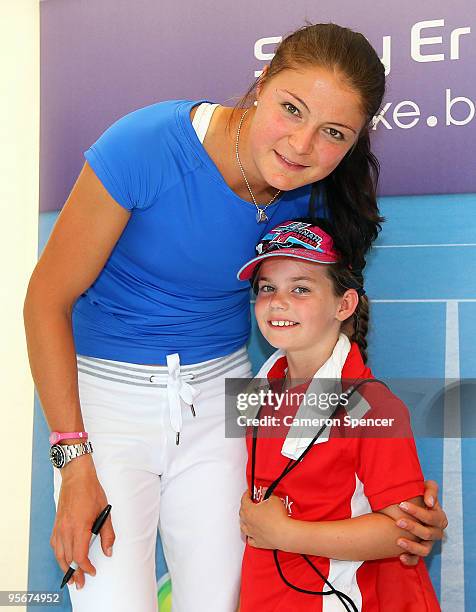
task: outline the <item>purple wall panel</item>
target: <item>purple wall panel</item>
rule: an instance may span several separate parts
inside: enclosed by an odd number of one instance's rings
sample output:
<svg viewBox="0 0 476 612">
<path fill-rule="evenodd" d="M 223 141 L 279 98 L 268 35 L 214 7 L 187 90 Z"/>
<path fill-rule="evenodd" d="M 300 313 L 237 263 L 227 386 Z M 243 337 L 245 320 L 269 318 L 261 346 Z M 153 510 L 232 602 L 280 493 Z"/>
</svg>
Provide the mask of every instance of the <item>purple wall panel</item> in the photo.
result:
<svg viewBox="0 0 476 612">
<path fill-rule="evenodd" d="M 476 192 L 474 165 L 475 118 L 470 116 L 476 100 L 474 69 L 476 57 L 476 4 L 471 0 L 430 0 L 376 3 L 372 0 L 349 2 L 296 0 L 293 4 L 274 0 L 242 0 L 238 3 L 213 0 L 164 2 L 160 0 L 45 0 L 41 4 L 41 211 L 54 210 L 62 206 L 83 163 L 82 153 L 111 122 L 133 109 L 164 99 L 203 97 L 223 102 L 240 95 L 266 62 L 255 58 L 254 45 L 258 39 L 281 35 L 308 21 L 332 21 L 362 31 L 383 57 L 383 37 L 390 36 L 390 69 L 388 91 L 384 102 L 390 106 L 374 133 L 375 150 L 382 163 L 381 194 L 408 194 Z M 442 36 L 442 41 L 421 46 L 421 54 L 443 54 L 443 61 L 419 62 L 411 58 L 411 29 L 414 24 L 426 20 L 444 20 L 444 25 L 423 30 L 421 38 Z M 415 126 L 407 129 L 398 126 L 393 116 L 396 104 L 409 99 L 420 108 L 421 116 Z M 464 96 L 469 102 L 457 102 L 451 111 L 455 120 L 467 120 L 465 125 L 445 125 L 447 88 L 453 97 Z M 450 59 L 451 31 L 464 27 L 472 29 L 459 37 L 459 59 Z M 437 126 L 426 125 L 429 115 L 437 118 Z M 401 124 L 410 124 L 416 117 L 400 117 Z"/>
</svg>

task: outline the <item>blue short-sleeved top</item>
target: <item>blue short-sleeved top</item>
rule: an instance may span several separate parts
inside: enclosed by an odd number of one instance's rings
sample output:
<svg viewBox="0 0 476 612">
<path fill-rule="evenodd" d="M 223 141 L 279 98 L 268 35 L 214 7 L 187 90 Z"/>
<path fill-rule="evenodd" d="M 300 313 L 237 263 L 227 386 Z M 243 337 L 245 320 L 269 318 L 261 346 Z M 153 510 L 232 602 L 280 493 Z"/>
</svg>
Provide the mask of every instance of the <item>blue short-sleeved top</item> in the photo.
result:
<svg viewBox="0 0 476 612">
<path fill-rule="evenodd" d="M 310 186 L 284 193 L 266 212 L 270 220 L 265 224 L 257 224 L 255 206 L 237 196 L 229 187 L 200 142 L 190 121 L 190 110 L 201 101 L 178 100 L 157 103 L 130 113 L 113 124 L 85 153 L 88 163 L 113 199 L 132 213 L 130 219 L 98 278 L 77 301 L 73 310 L 73 331 L 77 354 L 143 364 L 166 364 L 166 354 L 178 352 L 184 365 L 229 354 L 246 343 L 250 332 L 249 283 L 236 280 L 236 273 L 243 264 L 254 255 L 254 247 L 262 235 L 279 222 L 307 214 Z"/>
</svg>

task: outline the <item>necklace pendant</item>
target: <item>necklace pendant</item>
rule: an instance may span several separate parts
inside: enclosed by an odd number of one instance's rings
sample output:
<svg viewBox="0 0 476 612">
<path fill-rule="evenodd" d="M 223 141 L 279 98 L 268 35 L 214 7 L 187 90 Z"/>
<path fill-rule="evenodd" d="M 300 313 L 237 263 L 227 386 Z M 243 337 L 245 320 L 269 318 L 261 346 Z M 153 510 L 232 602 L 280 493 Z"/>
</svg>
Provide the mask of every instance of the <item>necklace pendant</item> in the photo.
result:
<svg viewBox="0 0 476 612">
<path fill-rule="evenodd" d="M 256 215 L 256 219 L 257 223 L 267 222 L 268 220 L 268 218 L 264 210 L 259 208 L 258 207 Z"/>
</svg>

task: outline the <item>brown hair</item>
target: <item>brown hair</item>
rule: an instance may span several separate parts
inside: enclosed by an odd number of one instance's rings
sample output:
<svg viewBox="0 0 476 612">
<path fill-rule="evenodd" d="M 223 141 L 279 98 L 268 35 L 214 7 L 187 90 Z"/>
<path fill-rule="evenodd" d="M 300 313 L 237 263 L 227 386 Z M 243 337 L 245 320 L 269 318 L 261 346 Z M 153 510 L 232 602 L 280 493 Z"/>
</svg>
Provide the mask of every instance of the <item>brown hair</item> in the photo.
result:
<svg viewBox="0 0 476 612">
<path fill-rule="evenodd" d="M 364 362 L 367 363 L 367 343 L 366 336 L 368 332 L 369 324 L 369 301 L 367 295 L 364 293 L 359 295 L 359 300 L 356 309 L 351 317 L 342 323 L 341 327 L 341 331 L 347 335 L 351 341 L 356 342 L 358 346 Z M 342 296 L 350 288 L 356 288 L 359 284 L 363 288 L 363 278 L 360 271 L 355 272 L 340 262 L 326 266 L 329 277 L 333 283 L 334 292 L 336 296 Z"/>
<path fill-rule="evenodd" d="M 377 159 L 370 150 L 369 129 L 372 118 L 379 111 L 385 91 L 385 73 L 383 65 L 374 49 L 362 34 L 332 23 L 306 25 L 284 38 L 279 45 L 266 73 L 251 86 L 235 107 L 235 111 L 251 104 L 257 84 L 267 82 L 283 70 L 317 66 L 328 69 L 343 79 L 346 84 L 360 95 L 362 110 L 366 117 L 366 122 L 354 146 L 331 174 L 313 185 L 309 206 L 309 216 L 316 218 L 316 201 L 322 202 L 327 217 L 331 218 L 340 232 L 347 235 L 356 261 L 360 260 L 359 267 L 364 268 L 366 253 L 377 236 L 384 218 L 379 214 L 376 195 L 380 167 Z"/>
</svg>

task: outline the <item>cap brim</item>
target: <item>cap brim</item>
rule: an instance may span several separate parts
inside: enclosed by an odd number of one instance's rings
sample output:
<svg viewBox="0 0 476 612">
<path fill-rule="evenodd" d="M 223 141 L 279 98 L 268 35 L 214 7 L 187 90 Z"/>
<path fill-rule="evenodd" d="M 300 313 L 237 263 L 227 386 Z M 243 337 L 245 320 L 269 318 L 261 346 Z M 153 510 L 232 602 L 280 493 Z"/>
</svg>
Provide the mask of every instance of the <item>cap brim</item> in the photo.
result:
<svg viewBox="0 0 476 612">
<path fill-rule="evenodd" d="M 304 256 L 302 252 L 304 249 L 293 249 L 287 248 L 280 251 L 275 251 L 271 253 L 267 253 L 254 258 L 246 263 L 238 272 L 237 277 L 240 280 L 249 280 L 258 264 L 264 260 L 273 257 L 287 257 L 315 263 L 330 264 L 335 263 L 339 260 L 335 256 L 323 253 L 314 252 L 306 249 Z"/>
</svg>

